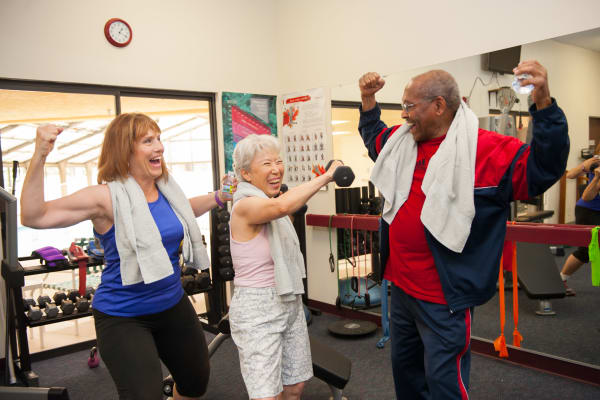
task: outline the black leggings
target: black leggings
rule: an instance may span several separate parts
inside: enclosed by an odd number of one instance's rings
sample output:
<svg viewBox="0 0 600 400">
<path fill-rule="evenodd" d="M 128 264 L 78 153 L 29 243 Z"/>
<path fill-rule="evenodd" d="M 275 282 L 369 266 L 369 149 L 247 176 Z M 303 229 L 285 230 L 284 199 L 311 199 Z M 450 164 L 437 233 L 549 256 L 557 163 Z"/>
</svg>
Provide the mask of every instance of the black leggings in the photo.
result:
<svg viewBox="0 0 600 400">
<path fill-rule="evenodd" d="M 204 394 L 208 383 L 210 370 L 207 345 L 201 324 L 189 299 L 185 295 L 174 307 L 159 313 L 133 317 L 121 317 L 108 315 L 97 310 L 93 310 L 99 352 L 115 383 L 121 400 L 149 400 L 153 399 L 162 400 L 162 383 L 163 377 L 160 359 L 165 364 L 176 383 L 178 392 L 183 396 L 198 397 Z"/>
<path fill-rule="evenodd" d="M 592 225 L 596 226 L 600 225 L 600 211 L 596 211 L 588 208 L 580 206 L 575 206 L 575 214 L 576 224 L 581 225 Z M 584 263 L 589 262 L 589 258 L 588 247 L 580 247 L 571 254 L 580 261 Z"/>
</svg>

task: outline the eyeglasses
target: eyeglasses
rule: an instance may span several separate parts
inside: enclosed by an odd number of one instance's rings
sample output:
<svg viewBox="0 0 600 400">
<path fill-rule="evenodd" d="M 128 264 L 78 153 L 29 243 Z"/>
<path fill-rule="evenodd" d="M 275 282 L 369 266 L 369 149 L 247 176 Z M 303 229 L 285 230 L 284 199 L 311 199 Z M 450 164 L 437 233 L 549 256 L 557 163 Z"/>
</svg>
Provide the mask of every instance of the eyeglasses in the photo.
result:
<svg viewBox="0 0 600 400">
<path fill-rule="evenodd" d="M 402 103 L 401 105 L 403 110 L 407 112 L 407 113 L 411 111 L 411 109 L 415 107 L 417 105 L 426 102 L 430 102 L 439 96 L 434 96 L 436 97 L 428 98 L 424 99 L 418 102 L 412 103 Z"/>
</svg>

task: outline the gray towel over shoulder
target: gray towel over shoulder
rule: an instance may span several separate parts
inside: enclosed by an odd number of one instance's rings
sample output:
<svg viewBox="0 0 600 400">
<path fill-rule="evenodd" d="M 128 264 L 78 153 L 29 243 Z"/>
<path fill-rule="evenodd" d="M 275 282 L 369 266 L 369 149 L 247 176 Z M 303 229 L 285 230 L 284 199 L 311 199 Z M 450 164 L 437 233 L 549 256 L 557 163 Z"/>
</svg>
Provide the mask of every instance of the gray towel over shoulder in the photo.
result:
<svg viewBox="0 0 600 400">
<path fill-rule="evenodd" d="M 158 228 L 151 213 L 143 191 L 133 177 L 129 176 L 126 180 L 109 182 L 108 185 L 111 196 L 114 217 L 115 239 L 120 259 L 120 269 L 123 286 L 143 282 L 147 284 L 163 279 L 173 273 L 172 263 L 162 243 L 162 239 Z M 167 182 L 162 178 L 157 181 L 157 187 L 169 203 L 183 227 L 184 233 L 182 252 L 186 264 L 197 269 L 207 269 L 210 264 L 207 251 L 202 241 L 202 236 L 189 201 L 174 179 L 170 177 Z"/>
<path fill-rule="evenodd" d="M 304 289 L 302 279 L 306 277 L 303 257 L 300 249 L 298 237 L 290 219 L 287 215 L 272 221 L 267 224 L 267 230 L 269 243 L 274 264 L 274 269 L 275 281 L 277 293 L 281 296 L 283 301 L 293 300 L 297 294 L 304 294 Z M 233 199 L 234 203 L 246 197 L 259 197 L 267 199 L 268 197 L 264 192 L 248 182 L 239 182 Z"/>
</svg>

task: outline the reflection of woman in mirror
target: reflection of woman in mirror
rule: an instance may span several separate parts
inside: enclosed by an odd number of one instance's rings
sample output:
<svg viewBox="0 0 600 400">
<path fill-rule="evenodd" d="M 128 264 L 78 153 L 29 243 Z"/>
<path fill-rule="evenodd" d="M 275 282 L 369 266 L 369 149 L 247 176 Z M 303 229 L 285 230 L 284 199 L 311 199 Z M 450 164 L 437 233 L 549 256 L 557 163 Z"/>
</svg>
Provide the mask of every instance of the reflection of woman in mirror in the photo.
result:
<svg viewBox="0 0 600 400">
<path fill-rule="evenodd" d="M 575 216 L 576 224 L 585 225 L 600 225 L 600 196 L 598 195 L 600 190 L 600 143 L 596 148 L 593 157 L 586 160 L 577 166 L 567 171 L 567 178 L 572 179 L 576 179 L 585 174 L 588 180 L 588 183 L 581 197 L 577 202 L 575 208 Z M 588 247 L 578 247 L 567 259 L 561 271 L 561 278 L 565 284 L 567 296 L 574 296 L 576 292 L 567 285 L 568 278 L 584 264 L 589 262 Z"/>
</svg>

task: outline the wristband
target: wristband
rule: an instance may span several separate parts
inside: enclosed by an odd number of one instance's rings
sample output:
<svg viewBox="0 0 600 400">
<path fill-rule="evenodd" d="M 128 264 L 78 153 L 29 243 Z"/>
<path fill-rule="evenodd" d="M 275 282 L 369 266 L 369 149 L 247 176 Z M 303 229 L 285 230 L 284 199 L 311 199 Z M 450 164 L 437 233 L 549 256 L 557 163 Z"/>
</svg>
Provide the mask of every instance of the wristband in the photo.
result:
<svg viewBox="0 0 600 400">
<path fill-rule="evenodd" d="M 220 199 L 218 195 L 218 191 L 217 191 L 215 192 L 214 193 L 214 197 L 217 204 L 220 208 L 224 208 L 225 206 L 225 205 Z"/>
</svg>

